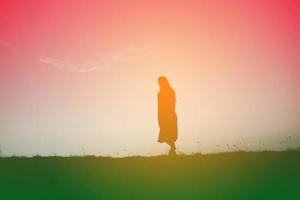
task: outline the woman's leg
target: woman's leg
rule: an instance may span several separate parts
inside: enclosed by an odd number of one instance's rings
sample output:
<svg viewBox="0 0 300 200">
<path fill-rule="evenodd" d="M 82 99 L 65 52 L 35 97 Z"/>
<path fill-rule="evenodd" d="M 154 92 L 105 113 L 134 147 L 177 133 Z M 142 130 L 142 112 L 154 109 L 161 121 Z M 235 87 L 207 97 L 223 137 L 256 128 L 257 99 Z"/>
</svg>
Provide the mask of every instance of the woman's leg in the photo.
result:
<svg viewBox="0 0 300 200">
<path fill-rule="evenodd" d="M 175 152 L 176 149 L 175 142 L 168 142 L 166 143 L 170 146 L 169 155 L 176 155 L 176 150 Z"/>
</svg>

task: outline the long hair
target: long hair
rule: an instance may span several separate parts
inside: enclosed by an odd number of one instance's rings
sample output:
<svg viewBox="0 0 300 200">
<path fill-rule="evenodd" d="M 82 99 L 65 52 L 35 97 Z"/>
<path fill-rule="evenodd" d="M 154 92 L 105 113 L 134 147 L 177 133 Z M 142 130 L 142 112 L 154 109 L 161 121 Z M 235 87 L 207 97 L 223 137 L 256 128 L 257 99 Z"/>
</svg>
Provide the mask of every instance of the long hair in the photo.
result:
<svg viewBox="0 0 300 200">
<path fill-rule="evenodd" d="M 164 76 L 160 76 L 158 80 L 158 81 L 160 88 L 159 93 L 165 94 L 169 94 L 173 96 L 174 96 L 175 102 L 176 100 L 175 90 L 171 87 L 171 85 L 169 83 L 168 79 Z"/>
</svg>

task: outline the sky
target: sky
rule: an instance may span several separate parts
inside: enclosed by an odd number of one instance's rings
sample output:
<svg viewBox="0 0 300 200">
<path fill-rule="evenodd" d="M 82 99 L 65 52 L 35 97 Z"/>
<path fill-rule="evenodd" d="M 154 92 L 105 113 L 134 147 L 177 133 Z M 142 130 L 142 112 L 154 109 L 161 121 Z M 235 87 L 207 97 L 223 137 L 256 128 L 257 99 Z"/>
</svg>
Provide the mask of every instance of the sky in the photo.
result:
<svg viewBox="0 0 300 200">
<path fill-rule="evenodd" d="M 176 108 L 178 119 L 179 135 L 177 143 L 178 152 L 183 153 L 201 152 L 206 153 L 241 150 L 280 150 L 300 147 L 300 62 L 299 58 L 300 46 L 300 0 L 254 0 L 250 1 L 234 0 L 167 0 L 163 1 L 125 0 L 73 0 L 0 0 L 0 147 L 3 155 L 84 155 L 88 154 L 116 156 L 165 154 L 168 149 L 167 145 L 157 143 L 159 129 L 157 121 L 157 97 L 158 87 L 157 80 L 160 75 L 165 75 L 176 92 L 177 97 Z"/>
</svg>

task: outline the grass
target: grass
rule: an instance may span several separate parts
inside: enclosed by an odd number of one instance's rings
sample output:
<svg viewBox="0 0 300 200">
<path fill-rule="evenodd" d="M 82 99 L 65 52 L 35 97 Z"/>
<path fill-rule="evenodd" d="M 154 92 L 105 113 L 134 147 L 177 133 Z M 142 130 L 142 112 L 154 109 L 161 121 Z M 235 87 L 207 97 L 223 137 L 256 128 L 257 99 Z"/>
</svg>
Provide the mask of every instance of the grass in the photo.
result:
<svg viewBox="0 0 300 200">
<path fill-rule="evenodd" d="M 283 200 L 300 199 L 300 151 L 287 151 L 283 152 L 240 152 L 203 155 L 183 155 L 172 158 L 164 156 L 148 157 L 137 157 L 115 158 L 86 156 L 88 157 L 42 157 L 24 158 L 20 157 L 0 158 L 0 199 L 6 200 L 23 199 L 63 200 L 92 199 L 120 199 L 159 200 L 220 199 L 228 199 L 232 200 L 239 199 L 247 200 L 264 199 L 279 199 Z"/>
</svg>

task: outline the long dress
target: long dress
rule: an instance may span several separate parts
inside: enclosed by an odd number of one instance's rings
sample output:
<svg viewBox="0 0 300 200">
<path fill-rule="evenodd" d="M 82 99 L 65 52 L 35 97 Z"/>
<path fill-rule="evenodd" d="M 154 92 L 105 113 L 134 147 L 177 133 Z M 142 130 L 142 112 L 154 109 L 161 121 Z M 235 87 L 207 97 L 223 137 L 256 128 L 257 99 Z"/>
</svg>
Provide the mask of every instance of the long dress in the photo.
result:
<svg viewBox="0 0 300 200">
<path fill-rule="evenodd" d="M 164 142 L 169 143 L 175 142 L 177 139 L 178 135 L 177 120 L 177 116 L 175 110 L 175 101 L 176 103 L 175 92 L 172 90 L 168 91 L 158 92 L 158 119 L 160 130 L 159 135 L 158 142 L 162 143 Z"/>
</svg>

